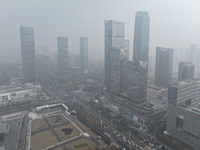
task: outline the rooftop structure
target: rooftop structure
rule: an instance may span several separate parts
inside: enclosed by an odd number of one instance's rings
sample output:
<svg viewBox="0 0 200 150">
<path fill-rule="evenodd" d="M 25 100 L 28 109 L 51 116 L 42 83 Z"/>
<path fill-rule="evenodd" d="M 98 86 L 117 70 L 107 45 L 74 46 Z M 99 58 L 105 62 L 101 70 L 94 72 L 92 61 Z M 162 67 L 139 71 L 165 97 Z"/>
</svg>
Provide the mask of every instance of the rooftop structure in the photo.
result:
<svg viewBox="0 0 200 150">
<path fill-rule="evenodd" d="M 200 80 L 196 79 L 187 79 L 189 80 L 178 81 L 174 83 L 169 85 L 168 92 L 168 100 L 169 104 L 174 105 L 181 105 L 194 106 L 199 104 L 200 100 Z"/>
</svg>

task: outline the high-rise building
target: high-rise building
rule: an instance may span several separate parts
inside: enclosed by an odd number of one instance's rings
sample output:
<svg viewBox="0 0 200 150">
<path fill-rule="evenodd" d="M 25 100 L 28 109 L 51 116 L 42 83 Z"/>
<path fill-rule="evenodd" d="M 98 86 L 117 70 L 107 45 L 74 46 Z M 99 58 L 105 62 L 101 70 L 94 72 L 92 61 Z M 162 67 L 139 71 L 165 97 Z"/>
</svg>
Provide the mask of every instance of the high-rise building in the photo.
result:
<svg viewBox="0 0 200 150">
<path fill-rule="evenodd" d="M 111 63 L 111 90 L 115 92 L 120 93 L 126 90 L 126 74 L 127 70 L 128 60 L 129 54 L 128 56 L 128 51 L 124 49 L 119 49 L 117 48 L 112 50 L 111 55 L 112 62 Z"/>
<path fill-rule="evenodd" d="M 189 80 L 178 81 L 175 83 L 169 85 L 168 94 L 168 100 L 169 104 L 167 114 L 167 126 L 166 124 L 167 134 L 169 135 L 176 139 L 177 139 L 189 145 L 195 149 L 195 150 L 199 150 L 200 144 L 200 132 L 199 128 L 200 120 L 200 109 L 196 107 L 200 102 L 200 80 L 194 79 L 187 79 Z"/>
<path fill-rule="evenodd" d="M 143 103 L 146 102 L 147 98 L 147 71 L 148 65 L 146 61 L 129 61 L 128 64 L 127 81 L 127 96 L 128 96 L 139 103 Z"/>
<path fill-rule="evenodd" d="M 68 73 L 69 62 L 69 58 L 68 43 L 68 37 L 67 37 L 63 36 L 65 37 L 58 37 L 57 40 L 58 56 L 58 73 L 60 78 L 62 78 L 67 77 Z"/>
<path fill-rule="evenodd" d="M 81 73 L 88 73 L 88 38 L 86 37 L 81 37 L 80 40 L 80 67 Z"/>
<path fill-rule="evenodd" d="M 144 11 L 140 11 L 136 13 L 135 22 L 134 36 L 133 53 L 133 61 L 144 61 L 148 62 L 149 48 L 149 37 L 150 19 L 148 14 L 149 13 Z"/>
<path fill-rule="evenodd" d="M 23 76 L 24 82 L 36 82 L 36 75 L 35 58 L 35 51 L 34 34 L 34 28 L 32 27 L 24 27 L 20 26 L 20 30 L 21 48 L 22 56 L 23 72 Z"/>
<path fill-rule="evenodd" d="M 112 79 L 111 74 L 112 74 L 111 70 L 113 70 L 112 67 L 112 65 L 113 61 L 111 56 L 114 51 L 120 51 L 120 49 L 123 49 L 124 45 L 124 23 L 122 22 L 110 20 L 106 20 L 105 23 L 105 69 L 105 74 L 104 78 L 105 86 L 107 90 L 111 90 L 111 81 Z"/>
<path fill-rule="evenodd" d="M 187 51 L 187 60 L 195 65 L 195 77 L 199 77 L 200 75 L 200 48 L 199 50 L 198 45 L 194 44 L 193 44 L 191 45 L 190 45 L 189 49 Z"/>
<path fill-rule="evenodd" d="M 196 59 L 198 50 L 198 45 L 195 44 L 191 44 L 188 50 L 187 51 L 187 60 L 190 62 L 194 63 Z"/>
<path fill-rule="evenodd" d="M 185 62 L 181 61 L 179 64 L 178 71 L 178 79 L 179 81 L 182 80 L 194 78 L 194 74 L 195 68 L 194 64 L 193 64 L 189 62 Z"/>
<path fill-rule="evenodd" d="M 172 74 L 173 58 L 173 49 L 158 47 L 156 49 L 156 61 L 155 78 L 155 84 L 158 86 L 162 87 L 167 88 L 170 83 L 171 83 L 172 79 Z"/>
</svg>

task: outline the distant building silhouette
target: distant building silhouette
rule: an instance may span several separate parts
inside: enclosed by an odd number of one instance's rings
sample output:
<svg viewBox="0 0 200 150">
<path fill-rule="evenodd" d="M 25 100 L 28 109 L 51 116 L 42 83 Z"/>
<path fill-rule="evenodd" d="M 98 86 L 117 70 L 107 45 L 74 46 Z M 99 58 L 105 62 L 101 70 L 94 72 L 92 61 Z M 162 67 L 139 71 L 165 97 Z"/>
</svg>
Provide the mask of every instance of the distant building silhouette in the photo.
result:
<svg viewBox="0 0 200 150">
<path fill-rule="evenodd" d="M 75 63 L 76 67 L 80 68 L 80 55 L 76 55 L 75 58 Z"/>
<path fill-rule="evenodd" d="M 167 88 L 170 83 L 171 83 L 172 79 L 172 74 L 173 58 L 173 49 L 158 47 L 156 49 L 156 61 L 155 78 L 155 84 L 158 86 L 162 87 Z"/>
<path fill-rule="evenodd" d="M 198 45 L 194 44 L 191 44 L 189 48 L 189 50 L 188 48 L 186 55 L 187 53 L 187 61 L 188 61 L 194 64 L 195 66 L 195 75 L 193 76 L 198 77 L 200 76 L 200 48 L 199 50 Z"/>
<path fill-rule="evenodd" d="M 80 66 L 82 73 L 88 73 L 88 38 L 86 37 L 81 37 L 80 40 Z"/>
<path fill-rule="evenodd" d="M 150 19 L 148 15 L 148 12 L 142 11 L 140 11 L 136 13 L 135 20 L 134 39 L 133 46 L 133 61 L 144 61 L 148 62 L 149 50 L 149 33 L 150 23 Z"/>
<path fill-rule="evenodd" d="M 80 40 L 80 73 L 81 81 L 84 82 L 85 78 L 85 76 L 88 72 L 88 38 L 86 37 L 81 37 Z"/>
<path fill-rule="evenodd" d="M 20 26 L 20 34 L 21 46 L 22 58 L 23 72 L 23 76 L 24 82 L 36 82 L 36 75 L 35 58 L 35 51 L 34 34 L 34 28 L 32 27 L 24 27 Z"/>
<path fill-rule="evenodd" d="M 69 62 L 69 58 L 68 43 L 68 37 L 62 36 L 64 37 L 58 37 L 57 40 L 58 56 L 58 73 L 60 78 L 64 78 L 67 77 L 68 73 Z"/>
<path fill-rule="evenodd" d="M 179 81 L 182 80 L 194 78 L 194 74 L 195 68 L 194 64 L 193 64 L 189 62 L 183 62 L 183 61 L 179 63 L 178 72 L 178 79 Z"/>
</svg>

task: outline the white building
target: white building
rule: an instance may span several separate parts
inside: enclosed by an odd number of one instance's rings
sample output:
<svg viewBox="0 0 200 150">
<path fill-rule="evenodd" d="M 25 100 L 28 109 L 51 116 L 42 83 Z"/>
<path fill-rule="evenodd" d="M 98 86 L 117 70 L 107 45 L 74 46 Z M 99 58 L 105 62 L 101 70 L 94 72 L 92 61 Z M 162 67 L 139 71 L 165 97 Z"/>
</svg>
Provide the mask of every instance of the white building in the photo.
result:
<svg viewBox="0 0 200 150">
<path fill-rule="evenodd" d="M 31 83 L 27 83 L 29 84 L 20 85 L 12 87 L 1 87 L 0 94 L 0 104 L 2 104 L 10 102 L 17 102 L 22 101 L 29 100 L 33 99 L 42 94 L 42 89 L 40 85 L 39 84 Z"/>
</svg>

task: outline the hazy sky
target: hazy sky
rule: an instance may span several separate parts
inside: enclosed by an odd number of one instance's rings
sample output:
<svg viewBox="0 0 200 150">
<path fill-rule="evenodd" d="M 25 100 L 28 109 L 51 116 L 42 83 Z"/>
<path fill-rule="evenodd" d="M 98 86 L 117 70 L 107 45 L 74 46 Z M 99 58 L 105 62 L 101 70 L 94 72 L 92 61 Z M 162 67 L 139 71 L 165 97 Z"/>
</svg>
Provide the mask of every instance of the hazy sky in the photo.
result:
<svg viewBox="0 0 200 150">
<path fill-rule="evenodd" d="M 0 60 L 11 58 L 10 56 L 21 55 L 20 46 L 19 25 L 35 27 L 35 46 L 45 46 L 53 52 L 57 50 L 57 42 L 56 40 L 57 36 L 68 36 L 69 40 L 69 49 L 70 53 L 79 53 L 79 40 L 80 36 L 87 36 L 89 41 L 89 54 L 91 55 L 98 54 L 102 56 L 104 55 L 104 19 L 115 20 L 125 22 L 125 38 L 130 40 L 130 52 L 132 55 L 132 49 L 135 14 L 137 11 L 144 10 L 149 12 L 150 20 L 150 52 L 154 55 L 156 46 L 160 46 L 179 49 L 188 47 L 192 43 L 200 45 L 200 0 L 0 0 Z"/>
</svg>

